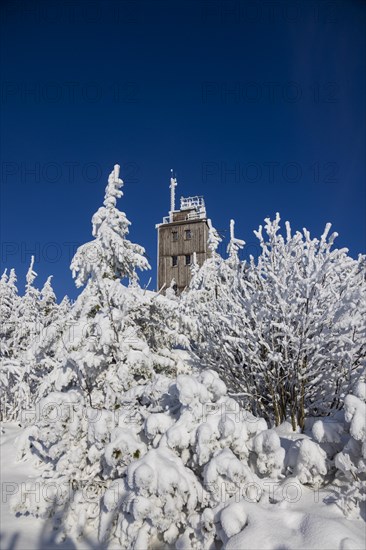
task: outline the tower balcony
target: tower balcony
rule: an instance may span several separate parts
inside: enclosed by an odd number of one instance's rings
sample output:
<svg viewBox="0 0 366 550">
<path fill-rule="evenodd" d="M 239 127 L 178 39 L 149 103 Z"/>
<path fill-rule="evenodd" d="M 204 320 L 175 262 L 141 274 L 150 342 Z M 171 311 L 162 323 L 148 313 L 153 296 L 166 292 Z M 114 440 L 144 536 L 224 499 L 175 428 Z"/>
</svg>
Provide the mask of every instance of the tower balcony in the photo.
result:
<svg viewBox="0 0 366 550">
<path fill-rule="evenodd" d="M 163 221 L 162 224 L 167 224 L 176 222 L 181 221 L 189 221 L 193 220 L 206 219 L 206 211 L 204 199 L 202 196 L 195 196 L 191 197 L 181 197 L 180 202 L 180 210 L 175 210 L 168 216 L 163 217 Z"/>
</svg>

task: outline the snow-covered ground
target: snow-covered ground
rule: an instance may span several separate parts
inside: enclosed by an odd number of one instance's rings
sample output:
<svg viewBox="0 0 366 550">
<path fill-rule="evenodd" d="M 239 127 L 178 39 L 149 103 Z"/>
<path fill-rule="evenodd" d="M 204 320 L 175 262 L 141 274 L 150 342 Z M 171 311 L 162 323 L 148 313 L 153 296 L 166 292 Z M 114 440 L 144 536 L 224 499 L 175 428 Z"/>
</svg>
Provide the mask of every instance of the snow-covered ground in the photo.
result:
<svg viewBox="0 0 366 550">
<path fill-rule="evenodd" d="M 102 547 L 95 541 L 81 541 L 79 546 L 69 538 L 62 542 L 57 540 L 57 532 L 54 528 L 53 521 L 22 515 L 15 516 L 10 509 L 9 504 L 11 497 L 15 492 L 20 491 L 23 484 L 31 479 L 39 476 L 39 472 L 29 461 L 15 462 L 15 448 L 14 444 L 17 437 L 22 433 L 22 429 L 16 423 L 8 423 L 3 426 L 3 432 L 0 436 L 1 469 L 0 471 L 2 496 L 1 501 L 0 524 L 0 549 L 5 550 L 83 550 Z"/>
<path fill-rule="evenodd" d="M 366 525 L 363 521 L 347 520 L 339 509 L 336 504 L 325 505 L 323 500 L 332 495 L 324 491 L 318 493 L 303 487 L 301 497 L 297 503 L 285 501 L 278 505 L 269 504 L 265 506 L 258 503 L 239 502 L 237 512 L 241 517 L 241 522 L 246 517 L 246 527 L 238 534 L 231 537 L 226 545 L 226 550 L 235 550 L 248 548 L 262 550 L 320 550 L 353 550 L 365 548 L 365 535 Z M 234 518 L 230 516 L 229 521 L 234 522 Z"/>
<path fill-rule="evenodd" d="M 366 523 L 361 520 L 347 520 L 336 504 L 329 503 L 332 499 L 332 491 L 315 492 L 307 488 L 293 485 L 288 487 L 288 499 L 278 504 L 264 504 L 245 501 L 235 502 L 235 497 L 227 501 L 225 510 L 221 512 L 221 522 L 228 539 L 225 545 L 226 550 L 235 550 L 247 548 L 262 550 L 319 550 L 356 550 L 366 548 Z M 2 489 L 0 529 L 0 545 L 3 550 L 38 550 L 95 549 L 104 547 L 98 542 L 95 533 L 77 542 L 70 539 L 59 541 L 57 531 L 54 527 L 53 521 L 24 515 L 16 517 L 8 506 L 11 495 L 20 490 L 22 483 L 39 476 L 39 471 L 29 461 L 15 462 L 15 440 L 22 433 L 22 429 L 15 423 L 4 425 L 4 431 L 1 435 L 1 483 Z M 113 548 L 113 543 L 107 548 Z"/>
</svg>

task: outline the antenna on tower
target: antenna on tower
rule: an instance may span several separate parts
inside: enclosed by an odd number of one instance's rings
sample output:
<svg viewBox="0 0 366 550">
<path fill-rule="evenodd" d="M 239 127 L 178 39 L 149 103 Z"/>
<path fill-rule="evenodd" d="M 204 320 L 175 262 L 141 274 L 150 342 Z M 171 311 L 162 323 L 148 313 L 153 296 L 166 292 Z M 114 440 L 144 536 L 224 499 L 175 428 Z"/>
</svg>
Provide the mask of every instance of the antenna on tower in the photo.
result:
<svg viewBox="0 0 366 550">
<path fill-rule="evenodd" d="M 116 164 L 114 166 L 114 181 L 117 182 L 118 182 L 120 170 L 120 165 Z"/>
<path fill-rule="evenodd" d="M 234 230 L 235 222 L 232 218 L 230 221 L 230 240 L 233 241 L 235 237 L 234 234 Z"/>
<path fill-rule="evenodd" d="M 173 213 L 175 210 L 175 188 L 177 185 L 177 180 L 175 176 L 174 178 L 174 174 L 173 169 L 171 169 L 170 188 L 171 192 L 170 197 L 171 198 L 170 205 L 170 222 L 174 221 L 173 220 Z"/>
</svg>

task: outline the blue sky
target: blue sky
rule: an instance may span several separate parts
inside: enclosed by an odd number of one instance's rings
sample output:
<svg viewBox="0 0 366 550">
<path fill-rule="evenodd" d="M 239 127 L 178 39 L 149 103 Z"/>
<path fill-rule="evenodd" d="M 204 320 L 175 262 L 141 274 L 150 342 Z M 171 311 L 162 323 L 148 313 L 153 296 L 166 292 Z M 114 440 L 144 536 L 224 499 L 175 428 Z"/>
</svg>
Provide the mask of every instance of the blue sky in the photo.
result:
<svg viewBox="0 0 366 550">
<path fill-rule="evenodd" d="M 339 234 L 338 245 L 348 247 L 353 257 L 365 250 L 365 3 L 360 1 L 255 1 L 219 0 L 35 2 L 3 2 L 2 28 L 1 215 L 1 267 L 16 267 L 21 291 L 31 252 L 35 252 L 39 287 L 50 273 L 58 296 L 77 296 L 69 266 L 74 247 L 91 239 L 91 216 L 102 203 L 107 177 L 114 164 L 119 162 L 125 187 L 119 206 L 132 222 L 130 238 L 144 246 L 153 269 L 142 281 L 152 276 L 151 288 L 155 286 L 156 244 L 155 224 L 169 211 L 169 168 L 174 168 L 178 178 L 178 195 L 204 195 L 209 216 L 219 230 L 228 231 L 230 218 L 235 218 L 237 236 L 249 243 L 244 254 L 255 251 L 253 230 L 268 216 L 274 216 L 277 210 L 296 230 L 305 227 L 318 236 L 328 220 Z"/>
</svg>

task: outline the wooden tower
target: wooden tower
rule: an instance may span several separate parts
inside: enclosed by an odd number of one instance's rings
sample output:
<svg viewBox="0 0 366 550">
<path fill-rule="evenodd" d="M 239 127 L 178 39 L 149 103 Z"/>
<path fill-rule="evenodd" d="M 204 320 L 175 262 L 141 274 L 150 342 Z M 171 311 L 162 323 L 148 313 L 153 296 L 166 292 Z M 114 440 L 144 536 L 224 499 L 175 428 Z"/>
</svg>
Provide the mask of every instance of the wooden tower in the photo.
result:
<svg viewBox="0 0 366 550">
<path fill-rule="evenodd" d="M 171 201 L 169 216 L 164 217 L 162 223 L 156 225 L 158 233 L 158 290 L 169 288 L 174 278 L 175 284 L 175 289 L 178 294 L 190 283 L 191 271 L 190 267 L 193 260 L 193 254 L 196 253 L 196 260 L 200 267 L 209 255 L 207 244 L 209 227 L 208 226 L 205 205 L 203 197 L 199 196 L 185 198 L 181 197 L 179 210 L 175 210 L 175 188 L 177 184 L 176 178 L 172 176 L 170 181 Z"/>
</svg>

